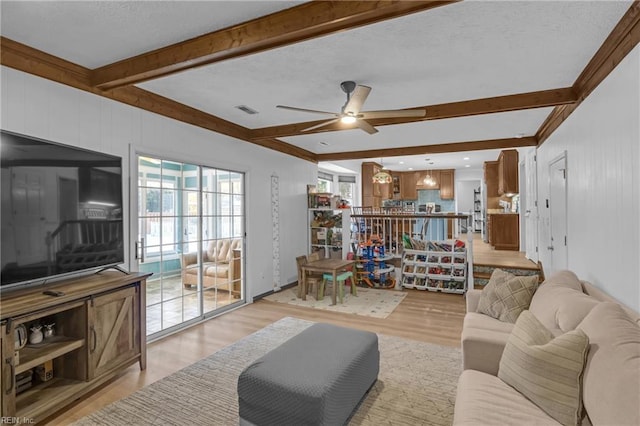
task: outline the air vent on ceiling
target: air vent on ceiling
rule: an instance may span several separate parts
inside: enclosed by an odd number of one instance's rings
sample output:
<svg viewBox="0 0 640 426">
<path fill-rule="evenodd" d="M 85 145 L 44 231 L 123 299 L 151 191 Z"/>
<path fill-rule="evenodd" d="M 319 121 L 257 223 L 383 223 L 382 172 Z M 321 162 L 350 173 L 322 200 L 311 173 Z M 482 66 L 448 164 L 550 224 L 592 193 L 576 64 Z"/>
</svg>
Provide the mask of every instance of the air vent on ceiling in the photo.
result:
<svg viewBox="0 0 640 426">
<path fill-rule="evenodd" d="M 258 114 L 258 111 L 255 110 L 245 105 L 239 105 L 234 108 L 236 108 L 246 113 L 251 115 Z"/>
</svg>

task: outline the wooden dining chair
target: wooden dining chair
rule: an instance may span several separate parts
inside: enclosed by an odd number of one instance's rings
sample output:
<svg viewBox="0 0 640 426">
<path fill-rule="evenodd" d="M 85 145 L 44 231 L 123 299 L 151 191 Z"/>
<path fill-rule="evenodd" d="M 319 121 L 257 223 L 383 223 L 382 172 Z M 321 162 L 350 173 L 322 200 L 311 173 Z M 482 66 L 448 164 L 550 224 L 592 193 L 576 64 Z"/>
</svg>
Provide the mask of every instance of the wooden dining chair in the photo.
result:
<svg viewBox="0 0 640 426">
<path fill-rule="evenodd" d="M 308 256 L 303 255 L 296 257 L 296 259 L 298 270 L 298 289 L 297 296 L 304 299 L 309 292 L 308 290 L 315 286 L 316 294 L 316 299 L 319 300 L 318 298 L 320 294 L 320 286 L 322 285 L 323 279 L 322 274 L 316 273 L 307 273 L 306 280 L 306 284 L 307 286 L 303 288 L 304 282 L 302 274 L 302 266 L 308 262 Z"/>
</svg>

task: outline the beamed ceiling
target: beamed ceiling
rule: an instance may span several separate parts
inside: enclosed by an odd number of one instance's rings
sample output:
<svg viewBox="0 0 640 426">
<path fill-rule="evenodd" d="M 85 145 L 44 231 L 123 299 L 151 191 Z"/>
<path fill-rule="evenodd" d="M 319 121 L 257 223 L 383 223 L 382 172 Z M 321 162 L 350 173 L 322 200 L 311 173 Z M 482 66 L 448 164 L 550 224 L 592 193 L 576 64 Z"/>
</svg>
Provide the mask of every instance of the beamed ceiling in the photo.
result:
<svg viewBox="0 0 640 426">
<path fill-rule="evenodd" d="M 436 162 L 428 168 L 458 168 L 440 161 L 455 152 L 474 157 L 476 167 L 483 161 L 497 158 L 498 149 L 541 145 L 640 40 L 640 4 L 636 1 L 316 1 L 309 2 L 279 1 L 84 1 L 1 1 L 1 64 L 236 138 L 239 143 L 251 143 L 314 162 L 380 159 L 393 170 L 424 165 L 425 156 Z M 369 119 L 379 132 L 371 135 L 352 125 L 336 124 L 303 131 L 331 117 L 276 108 L 283 105 L 338 113 L 347 99 L 339 84 L 347 79 L 372 88 L 362 110 L 425 109 L 425 117 Z M 236 107 L 245 106 L 258 112 L 250 116 Z"/>
</svg>

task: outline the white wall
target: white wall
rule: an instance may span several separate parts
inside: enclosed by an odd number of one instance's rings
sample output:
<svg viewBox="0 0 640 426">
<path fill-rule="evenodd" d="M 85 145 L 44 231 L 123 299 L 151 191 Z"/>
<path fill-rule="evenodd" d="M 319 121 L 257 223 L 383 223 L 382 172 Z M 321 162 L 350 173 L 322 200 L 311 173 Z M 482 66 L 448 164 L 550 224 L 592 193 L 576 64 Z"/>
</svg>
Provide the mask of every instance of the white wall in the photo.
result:
<svg viewBox="0 0 640 426">
<path fill-rule="evenodd" d="M 125 182 L 129 179 L 130 152 L 154 153 L 168 158 L 246 172 L 247 232 L 247 269 L 246 279 L 248 300 L 273 288 L 270 175 L 279 175 L 280 223 L 280 286 L 297 280 L 295 256 L 307 252 L 306 209 L 306 185 L 316 183 L 317 169 L 315 164 L 177 121 L 8 68 L 1 66 L 1 129 L 122 156 Z M 125 183 L 125 218 L 129 217 L 128 187 Z M 132 243 L 124 254 L 128 257 L 132 251 Z"/>
<path fill-rule="evenodd" d="M 566 151 L 567 164 L 568 220 L 568 267 L 582 279 L 592 283 L 631 308 L 640 311 L 640 181 L 639 176 L 640 156 L 640 47 L 638 45 L 538 150 L 538 196 L 541 220 L 539 230 L 540 259 L 543 265 L 548 265 L 550 256 L 545 247 L 549 245 L 549 211 L 545 207 L 545 200 L 549 198 L 548 171 L 549 162 Z"/>
</svg>

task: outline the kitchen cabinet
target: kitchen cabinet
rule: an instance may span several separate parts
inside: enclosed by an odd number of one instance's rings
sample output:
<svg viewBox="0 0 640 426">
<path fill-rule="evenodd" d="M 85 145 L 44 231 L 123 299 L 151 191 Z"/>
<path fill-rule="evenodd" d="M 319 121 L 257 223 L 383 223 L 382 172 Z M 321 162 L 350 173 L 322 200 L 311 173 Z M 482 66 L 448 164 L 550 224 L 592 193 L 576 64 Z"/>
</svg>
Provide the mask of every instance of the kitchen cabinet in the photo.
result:
<svg viewBox="0 0 640 426">
<path fill-rule="evenodd" d="M 363 162 L 361 167 L 362 187 L 362 206 L 381 207 L 382 203 L 382 197 L 383 193 L 382 188 L 383 185 L 390 186 L 390 184 L 383 184 L 373 183 L 373 176 L 381 170 L 381 166 L 379 164 L 372 162 Z M 387 190 L 385 194 L 389 194 Z"/>
<path fill-rule="evenodd" d="M 519 193 L 518 182 L 518 151 L 514 149 L 500 151 L 501 152 L 498 159 L 498 193 L 501 195 L 511 196 Z"/>
<path fill-rule="evenodd" d="M 445 170 L 440 170 L 440 198 L 444 200 L 453 200 L 455 195 L 454 184 L 454 169 L 447 169 Z"/>
<path fill-rule="evenodd" d="M 378 185 L 380 189 L 380 197 L 382 201 L 386 200 L 393 199 L 393 183 L 388 183 L 384 184 L 375 184 L 373 185 Z"/>
<path fill-rule="evenodd" d="M 489 243 L 497 250 L 510 250 L 519 251 L 519 215 L 515 213 L 500 213 L 498 214 L 489 214 L 488 217 L 487 231 L 489 234 Z"/>
<path fill-rule="evenodd" d="M 489 161 L 484 163 L 484 179 L 486 187 L 486 209 L 495 209 L 499 208 L 499 199 L 500 195 L 498 191 L 498 182 L 499 166 L 498 161 Z"/>
<path fill-rule="evenodd" d="M 401 199 L 406 200 L 417 200 L 417 184 L 418 172 L 402 172 L 401 189 Z"/>
</svg>

